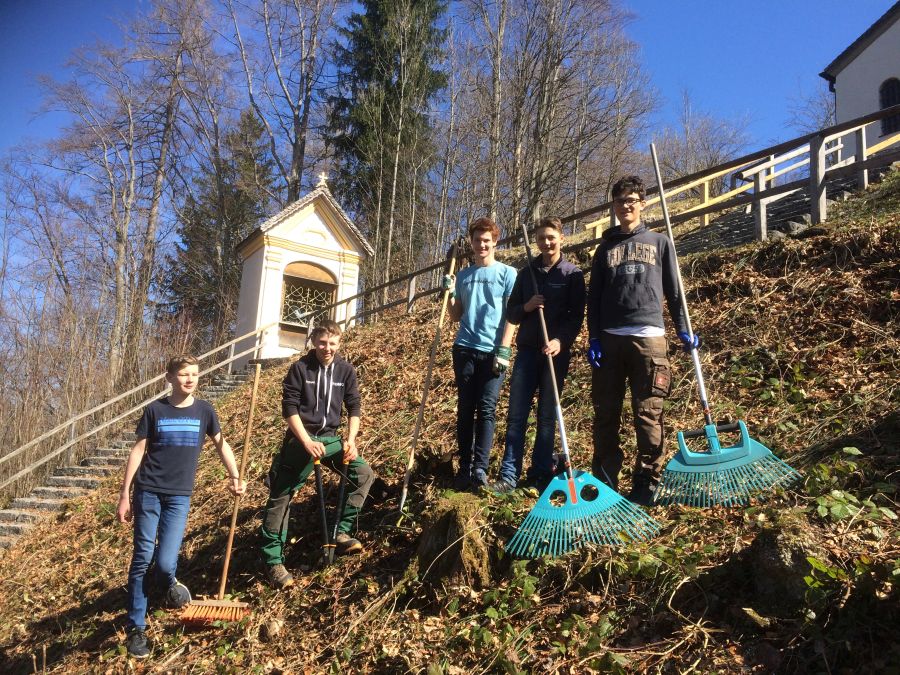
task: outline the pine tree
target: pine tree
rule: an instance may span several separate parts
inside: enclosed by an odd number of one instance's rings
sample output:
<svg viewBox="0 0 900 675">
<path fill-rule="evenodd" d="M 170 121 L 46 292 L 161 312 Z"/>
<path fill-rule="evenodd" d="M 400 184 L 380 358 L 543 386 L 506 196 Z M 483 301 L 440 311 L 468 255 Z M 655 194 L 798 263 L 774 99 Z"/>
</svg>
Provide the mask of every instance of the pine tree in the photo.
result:
<svg viewBox="0 0 900 675">
<path fill-rule="evenodd" d="M 276 178 L 273 164 L 268 154 L 263 127 L 252 112 L 245 112 L 241 116 L 236 128 L 226 135 L 220 176 L 211 165 L 194 182 L 196 193 L 187 197 L 179 213 L 178 242 L 174 253 L 167 258 L 164 288 L 169 301 L 164 310 L 167 315 L 178 315 L 190 325 L 195 349 L 205 349 L 220 343 L 231 332 L 236 316 L 242 266 L 236 247 L 274 207 L 272 196 Z"/>
<path fill-rule="evenodd" d="M 361 12 L 352 14 L 341 33 L 344 43 L 337 48 L 338 83 L 337 93 L 330 101 L 329 140 L 338 164 L 338 171 L 334 183 L 342 201 L 351 209 L 375 246 L 376 254 L 369 262 L 368 279 L 389 278 L 394 255 L 421 249 L 398 236 L 402 214 L 407 216 L 404 234 L 424 244 L 427 233 L 409 221 L 424 193 L 426 177 L 434 164 L 433 130 L 428 117 L 429 104 L 446 85 L 446 74 L 439 69 L 446 32 L 439 24 L 447 8 L 444 0 L 363 0 Z"/>
</svg>

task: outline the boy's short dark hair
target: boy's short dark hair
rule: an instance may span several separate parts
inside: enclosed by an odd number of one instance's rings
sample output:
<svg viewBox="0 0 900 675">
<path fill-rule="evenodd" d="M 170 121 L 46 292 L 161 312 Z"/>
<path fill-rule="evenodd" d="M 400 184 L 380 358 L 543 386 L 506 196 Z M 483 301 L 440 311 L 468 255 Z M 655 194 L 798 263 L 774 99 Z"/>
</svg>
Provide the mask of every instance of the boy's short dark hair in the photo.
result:
<svg viewBox="0 0 900 675">
<path fill-rule="evenodd" d="M 561 235 L 563 230 L 563 225 L 559 217 L 552 216 L 541 218 L 536 229 L 545 228 L 551 228 L 557 230 Z"/>
<path fill-rule="evenodd" d="M 186 366 L 200 365 L 198 359 L 192 355 L 182 354 L 169 359 L 166 366 L 166 375 L 173 375 Z"/>
<path fill-rule="evenodd" d="M 330 319 L 326 319 L 317 323 L 310 333 L 309 340 L 314 342 L 323 334 L 340 337 L 342 335 L 342 331 L 338 323 Z"/>
<path fill-rule="evenodd" d="M 613 199 L 633 193 L 637 193 L 642 201 L 645 199 L 646 193 L 644 184 L 641 178 L 635 175 L 630 175 L 620 178 L 612 187 L 612 195 Z"/>
<path fill-rule="evenodd" d="M 500 230 L 496 223 L 489 217 L 480 217 L 470 224 L 468 229 L 470 240 L 478 232 L 490 232 L 495 241 L 499 240 L 500 236 Z"/>
</svg>

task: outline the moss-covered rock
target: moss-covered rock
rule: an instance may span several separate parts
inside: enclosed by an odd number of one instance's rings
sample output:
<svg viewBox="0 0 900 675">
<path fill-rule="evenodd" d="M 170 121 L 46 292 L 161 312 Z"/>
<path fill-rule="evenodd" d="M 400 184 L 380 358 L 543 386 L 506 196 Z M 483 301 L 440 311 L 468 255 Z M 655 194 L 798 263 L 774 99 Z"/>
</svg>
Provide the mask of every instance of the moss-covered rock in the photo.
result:
<svg viewBox="0 0 900 675">
<path fill-rule="evenodd" d="M 463 583 L 476 588 L 484 588 L 490 580 L 489 552 L 481 533 L 487 524 L 482 503 L 476 496 L 466 493 L 450 493 L 446 496 L 439 498 L 426 514 L 417 554 L 419 576 L 422 581 L 434 585 L 444 582 Z"/>
</svg>

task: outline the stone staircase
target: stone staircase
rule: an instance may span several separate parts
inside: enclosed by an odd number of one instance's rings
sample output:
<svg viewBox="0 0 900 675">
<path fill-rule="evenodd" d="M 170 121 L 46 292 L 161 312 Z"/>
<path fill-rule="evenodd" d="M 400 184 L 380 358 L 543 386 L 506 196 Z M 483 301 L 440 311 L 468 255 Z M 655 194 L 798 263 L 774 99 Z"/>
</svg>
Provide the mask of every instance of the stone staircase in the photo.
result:
<svg viewBox="0 0 900 675">
<path fill-rule="evenodd" d="M 102 447 L 95 447 L 78 465 L 61 467 L 48 478 L 43 486 L 33 489 L 29 495 L 14 500 L 6 509 L 0 510 L 0 555 L 14 545 L 19 537 L 27 532 L 45 518 L 64 509 L 67 502 L 99 487 L 104 480 L 111 475 L 120 475 L 136 437 L 133 432 L 122 432 L 118 438 Z M 214 375 L 211 381 L 200 389 L 199 397 L 212 402 L 243 385 L 251 376 L 245 372 L 234 374 Z"/>
</svg>

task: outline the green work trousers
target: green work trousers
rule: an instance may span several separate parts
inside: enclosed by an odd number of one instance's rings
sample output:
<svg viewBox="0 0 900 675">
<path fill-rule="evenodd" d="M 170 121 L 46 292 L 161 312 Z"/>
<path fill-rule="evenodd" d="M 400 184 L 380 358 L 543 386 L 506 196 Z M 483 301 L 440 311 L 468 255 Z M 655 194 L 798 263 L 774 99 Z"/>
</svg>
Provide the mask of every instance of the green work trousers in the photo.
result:
<svg viewBox="0 0 900 675">
<path fill-rule="evenodd" d="M 270 493 L 266 505 L 260 532 L 262 541 L 261 550 L 264 562 L 268 565 L 284 564 L 283 551 L 287 538 L 290 504 L 295 493 L 304 483 L 314 468 L 313 459 L 298 440 L 293 436 L 284 442 L 280 451 L 274 459 L 270 476 Z M 350 533 L 374 479 L 374 473 L 369 465 L 360 457 L 349 463 L 347 477 L 349 494 L 341 516 L 338 532 Z M 343 470 L 342 441 L 340 437 L 327 436 L 323 437 L 312 436 L 312 440 L 325 444 L 326 454 L 321 460 L 322 464 L 339 473 Z"/>
</svg>

